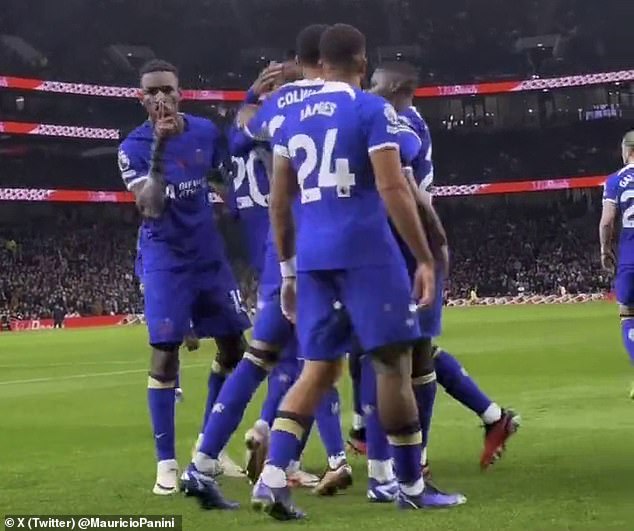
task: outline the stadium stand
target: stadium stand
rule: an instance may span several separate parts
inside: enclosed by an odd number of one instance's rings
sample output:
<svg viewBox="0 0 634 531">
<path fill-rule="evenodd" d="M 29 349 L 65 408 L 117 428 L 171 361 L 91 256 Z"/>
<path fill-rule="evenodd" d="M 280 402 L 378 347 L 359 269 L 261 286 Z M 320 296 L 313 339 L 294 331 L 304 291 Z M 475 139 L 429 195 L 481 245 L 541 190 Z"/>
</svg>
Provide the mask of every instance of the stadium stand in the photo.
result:
<svg viewBox="0 0 634 531">
<path fill-rule="evenodd" d="M 423 91 L 416 104 L 432 129 L 436 185 L 448 187 L 439 195 L 465 195 L 437 200 L 442 215 L 446 218 L 452 246 L 450 297 L 465 297 L 474 287 L 481 296 L 603 291 L 610 288 L 594 254 L 600 177 L 619 167 L 618 143 L 624 131 L 634 128 L 634 96 L 630 58 L 618 41 L 619 30 L 632 6 L 597 11 L 572 0 L 489 0 L 486 11 L 477 1 L 459 0 L 440 4 L 431 0 L 341 0 L 336 19 L 355 23 L 370 36 L 370 61 L 404 58 L 418 65 Z M 131 205 L 54 206 L 44 217 L 31 217 L 35 205 L 20 201 L 51 198 L 57 190 L 85 191 L 82 201 L 109 201 L 124 189 L 114 164 L 117 142 L 145 117 L 135 97 L 136 69 L 147 54 L 167 57 L 180 66 L 182 86 L 202 90 L 183 104 L 184 110 L 210 117 L 224 129 L 232 121 L 241 95 L 226 97 L 225 89 L 246 89 L 263 64 L 286 57 L 297 26 L 330 18 L 320 0 L 294 0 L 290 11 L 289 1 L 175 0 L 162 9 L 144 10 L 144 2 L 68 0 L 67 10 L 78 24 L 65 24 L 64 41 L 82 42 L 82 46 L 62 47 L 58 32 L 60 11 L 50 4 L 33 13 L 17 0 L 7 0 L 11 5 L 0 20 L 0 33 L 18 36 L 38 52 L 28 61 L 4 40 L 0 44 L 0 131 L 0 198 L 21 208 L 6 208 L 0 220 L 0 263 L 5 273 L 0 281 L 0 314 L 46 318 L 61 306 L 67 314 L 92 315 L 139 312 L 142 304 L 132 265 L 138 220 Z M 248 304 L 255 305 L 253 277 L 246 267 L 236 225 L 224 215 L 222 229 Z M 504 183 L 539 179 L 556 180 L 560 185 L 531 186 L 531 190 L 560 188 L 568 190 L 517 196 L 465 197 L 482 192 L 475 184 Z M 573 178 L 592 175 L 594 190 L 577 187 Z M 129 46 L 114 50 L 115 43 L 152 42 L 151 50 Z M 476 83 L 509 81 L 509 85 L 491 92 Z M 169 22 L 179 27 L 178 37 L 159 32 Z M 238 35 L 242 46 L 218 47 L 214 43 L 234 40 Z M 244 31 L 244 19 L 260 21 L 254 31 Z M 79 215 L 81 230 L 67 230 Z M 541 79 L 579 73 L 575 79 Z M 147 19 L 142 32 L 131 20 Z M 21 80 L 2 76 L 22 76 L 46 81 Z M 109 191 L 103 196 L 86 195 L 90 191 Z M 113 86 L 88 88 L 86 82 Z M 581 74 L 605 72 L 595 79 Z M 191 54 L 194 48 L 206 53 Z"/>
</svg>

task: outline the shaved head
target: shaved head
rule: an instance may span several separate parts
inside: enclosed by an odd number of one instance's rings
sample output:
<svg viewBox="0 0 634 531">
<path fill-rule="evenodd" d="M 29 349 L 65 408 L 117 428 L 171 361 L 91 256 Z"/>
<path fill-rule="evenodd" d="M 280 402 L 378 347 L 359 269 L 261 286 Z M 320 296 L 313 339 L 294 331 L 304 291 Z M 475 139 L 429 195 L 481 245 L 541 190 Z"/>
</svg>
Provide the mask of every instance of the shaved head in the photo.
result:
<svg viewBox="0 0 634 531">
<path fill-rule="evenodd" d="M 415 67 L 405 62 L 390 62 L 379 65 L 371 77 L 371 91 L 383 97 L 392 103 L 397 109 L 411 105 L 414 94 L 418 84 L 418 73 Z"/>
</svg>

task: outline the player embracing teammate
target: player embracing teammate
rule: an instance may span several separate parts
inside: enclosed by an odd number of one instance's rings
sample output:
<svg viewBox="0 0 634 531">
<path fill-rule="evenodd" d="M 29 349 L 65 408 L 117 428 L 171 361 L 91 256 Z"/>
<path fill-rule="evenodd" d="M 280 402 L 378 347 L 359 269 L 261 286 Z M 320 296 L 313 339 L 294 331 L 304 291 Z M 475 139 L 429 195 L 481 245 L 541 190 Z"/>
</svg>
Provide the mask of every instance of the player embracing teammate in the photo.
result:
<svg viewBox="0 0 634 531">
<path fill-rule="evenodd" d="M 325 83 L 323 88 L 286 113 L 283 123 L 274 133 L 274 154 L 270 212 L 282 277 L 281 303 L 284 314 L 296 324 L 300 349 L 306 361 L 299 379 L 284 398 L 273 426 L 268 460 L 252 495 L 253 503 L 277 519 L 296 519 L 305 516 L 291 502 L 285 471 L 322 396 L 338 377 L 340 353 L 332 347 L 327 327 L 338 304 L 343 306 L 362 351 L 371 356 L 376 378 L 378 415 L 389 441 L 398 487 L 397 504 L 404 509 L 464 504 L 464 497 L 427 491 L 421 472 L 422 435 L 416 400 L 411 384 L 413 346 L 422 338 L 416 311 L 433 303 L 435 287 L 434 260 L 407 181 L 403 178 L 399 153 L 399 119 L 393 107 L 382 98 L 359 89 L 367 67 L 364 35 L 350 25 L 338 24 L 325 31 L 319 44 Z M 416 263 L 412 282 L 388 220 L 392 222 L 412 254 Z"/>
<path fill-rule="evenodd" d="M 256 388 L 286 356 L 303 358 L 301 373 L 285 395 L 276 413 L 250 431 L 248 441 L 254 452 L 252 505 L 283 521 L 305 516 L 291 501 L 289 487 L 315 415 L 328 453 L 330 466 L 317 487 L 318 493 L 330 493 L 351 483 L 351 471 L 345 459 L 339 421 L 339 401 L 335 386 L 342 370 L 340 361 L 354 343 L 364 355 L 365 403 L 376 437 L 367 443 L 369 454 L 382 445 L 379 460 L 369 455 L 369 497 L 372 501 L 396 501 L 400 508 L 452 507 L 466 502 L 464 495 L 443 493 L 422 477 L 438 372 L 447 376 L 447 391 L 459 396 L 490 425 L 482 465 L 491 463 L 515 428 L 513 412 L 505 412 L 484 396 L 452 357 L 432 345 L 432 338 L 439 335 L 442 289 L 448 258 L 445 233 L 425 191 L 432 179 L 430 134 L 411 104 L 415 82 L 396 68 L 377 71 L 374 95 L 359 88 L 366 73 L 365 36 L 349 24 L 306 27 L 298 41 L 298 58 L 305 78 L 266 94 L 284 73 L 282 67 L 271 67 L 261 79 L 255 99 L 267 97 L 259 108 L 245 108 L 230 138 L 231 151 L 243 158 L 245 173 L 256 158 L 271 178 L 270 203 L 271 232 L 264 243 L 260 229 L 255 247 L 262 250 L 258 309 L 251 344 L 245 351 L 242 333 L 249 325 L 210 212 L 206 174 L 221 162 L 219 132 L 206 120 L 178 113 L 179 90 L 176 68 L 161 61 L 148 64 L 140 79 L 149 119 L 123 142 L 118 159 L 123 180 L 134 195 L 144 220 L 140 237 L 147 322 L 152 350 L 148 397 L 158 459 L 155 494 L 172 494 L 179 488 L 174 448 L 174 389 L 178 371 L 178 347 L 192 326 L 198 337 L 215 337 L 219 349 L 209 380 L 209 394 L 196 454 L 182 478 L 185 492 L 200 499 L 204 508 L 233 509 L 238 505 L 225 499 L 215 478 L 222 471 L 218 456 L 237 427 Z M 398 99 L 405 76 L 407 106 Z M 266 148 L 272 148 L 272 166 L 267 160 Z"/>
</svg>

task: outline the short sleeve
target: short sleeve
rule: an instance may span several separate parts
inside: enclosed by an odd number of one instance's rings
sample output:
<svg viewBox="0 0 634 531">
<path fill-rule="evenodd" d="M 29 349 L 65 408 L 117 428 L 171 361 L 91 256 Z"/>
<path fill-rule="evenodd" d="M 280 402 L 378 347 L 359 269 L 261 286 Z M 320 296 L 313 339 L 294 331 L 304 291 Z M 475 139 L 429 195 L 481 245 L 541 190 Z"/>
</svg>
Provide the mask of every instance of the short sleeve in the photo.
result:
<svg viewBox="0 0 634 531">
<path fill-rule="evenodd" d="M 137 184 L 147 179 L 149 172 L 149 166 L 148 157 L 144 156 L 142 148 L 144 144 L 127 139 L 119 146 L 118 157 L 118 165 L 121 177 L 127 189 L 130 190 Z"/>
<path fill-rule="evenodd" d="M 388 148 L 399 149 L 399 141 L 398 134 L 400 127 L 398 116 L 392 105 L 380 98 L 376 97 L 364 101 L 364 107 L 367 101 L 367 120 L 366 124 L 367 130 L 367 148 L 369 153 L 379 150 Z"/>
<path fill-rule="evenodd" d="M 241 129 L 236 126 L 232 126 L 228 135 L 228 146 L 230 155 L 236 157 L 241 157 L 247 155 L 254 145 L 254 140 Z"/>
<path fill-rule="evenodd" d="M 418 155 L 421 149 L 421 140 L 417 134 L 408 126 L 402 123 L 398 133 L 398 140 L 402 164 L 405 166 L 411 166 L 414 160 Z"/>
<path fill-rule="evenodd" d="M 609 202 L 613 203 L 617 203 L 618 193 L 618 176 L 614 175 L 609 177 L 604 185 L 603 200 Z"/>
<path fill-rule="evenodd" d="M 271 111 L 271 100 L 269 96 L 255 114 L 249 121 L 245 127 L 244 131 L 251 139 L 263 139 L 263 137 L 268 136 L 267 125 Z"/>
</svg>

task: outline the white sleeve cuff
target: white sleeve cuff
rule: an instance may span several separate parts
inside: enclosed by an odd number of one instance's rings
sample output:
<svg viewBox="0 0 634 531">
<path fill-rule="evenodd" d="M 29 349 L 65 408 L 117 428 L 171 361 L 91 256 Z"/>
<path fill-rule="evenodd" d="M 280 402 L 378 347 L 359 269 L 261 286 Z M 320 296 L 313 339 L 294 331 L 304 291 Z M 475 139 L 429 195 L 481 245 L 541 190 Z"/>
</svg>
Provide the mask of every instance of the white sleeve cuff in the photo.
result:
<svg viewBox="0 0 634 531">
<path fill-rule="evenodd" d="M 376 151 L 387 149 L 394 149 L 398 150 L 399 148 L 399 144 L 394 142 L 387 142 L 383 143 L 368 147 L 368 153 L 372 153 Z"/>
<path fill-rule="evenodd" d="M 143 175 L 130 180 L 125 182 L 125 184 L 128 190 L 131 190 L 135 185 L 148 179 L 150 175 Z"/>
<path fill-rule="evenodd" d="M 248 127 L 248 124 L 245 124 L 243 128 L 243 132 L 249 137 L 252 139 L 255 139 L 255 137 Z"/>
</svg>

